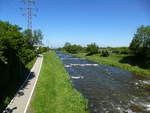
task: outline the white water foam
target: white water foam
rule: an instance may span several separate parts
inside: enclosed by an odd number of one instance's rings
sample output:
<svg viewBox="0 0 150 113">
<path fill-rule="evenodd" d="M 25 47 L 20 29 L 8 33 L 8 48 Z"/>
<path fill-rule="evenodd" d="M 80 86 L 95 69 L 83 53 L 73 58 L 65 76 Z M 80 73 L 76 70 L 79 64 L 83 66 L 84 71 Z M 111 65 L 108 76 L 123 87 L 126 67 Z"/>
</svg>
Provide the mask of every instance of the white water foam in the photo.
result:
<svg viewBox="0 0 150 113">
<path fill-rule="evenodd" d="M 142 105 L 147 108 L 145 109 L 148 111 L 150 111 L 150 103 L 146 103 L 148 104 L 144 104 Z"/>
<path fill-rule="evenodd" d="M 73 67 L 70 65 L 66 65 L 63 67 Z"/>
<path fill-rule="evenodd" d="M 150 80 L 140 80 L 137 82 L 135 82 L 135 85 L 150 85 Z"/>
<path fill-rule="evenodd" d="M 81 58 L 61 58 L 61 60 L 68 60 L 69 59 L 70 60 L 74 60 L 79 59 Z"/>
<path fill-rule="evenodd" d="M 128 113 L 135 113 L 137 112 L 133 112 L 131 109 L 127 109 L 127 110 L 124 111 Z"/>
<path fill-rule="evenodd" d="M 73 76 L 70 78 L 75 79 L 84 79 L 84 77 L 82 76 Z"/>
<path fill-rule="evenodd" d="M 98 64 L 72 64 L 68 65 L 65 65 L 65 67 L 69 67 L 76 66 L 83 66 L 81 67 L 88 66 L 98 66 Z"/>
<path fill-rule="evenodd" d="M 150 85 L 150 80 L 141 81 L 144 83 L 142 84 L 149 85 Z"/>
<path fill-rule="evenodd" d="M 145 107 L 144 108 L 148 111 L 150 111 L 150 103 L 145 103 L 141 102 L 137 103 L 137 102 L 133 104 L 138 105 Z"/>
</svg>

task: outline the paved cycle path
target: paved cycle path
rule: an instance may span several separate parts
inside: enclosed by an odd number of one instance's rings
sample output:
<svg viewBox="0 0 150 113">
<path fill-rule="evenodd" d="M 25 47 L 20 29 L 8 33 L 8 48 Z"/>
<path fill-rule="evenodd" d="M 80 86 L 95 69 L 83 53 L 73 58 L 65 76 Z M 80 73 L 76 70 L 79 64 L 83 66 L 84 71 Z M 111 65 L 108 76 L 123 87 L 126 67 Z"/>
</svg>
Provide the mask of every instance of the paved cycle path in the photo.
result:
<svg viewBox="0 0 150 113">
<path fill-rule="evenodd" d="M 26 113 L 27 109 L 31 99 L 35 86 L 37 82 L 38 78 L 41 68 L 43 60 L 43 56 L 41 54 L 37 59 L 32 69 L 31 70 L 31 71 L 26 80 L 23 84 L 18 91 L 15 96 L 7 107 L 5 111 L 9 111 L 5 113 Z"/>
</svg>

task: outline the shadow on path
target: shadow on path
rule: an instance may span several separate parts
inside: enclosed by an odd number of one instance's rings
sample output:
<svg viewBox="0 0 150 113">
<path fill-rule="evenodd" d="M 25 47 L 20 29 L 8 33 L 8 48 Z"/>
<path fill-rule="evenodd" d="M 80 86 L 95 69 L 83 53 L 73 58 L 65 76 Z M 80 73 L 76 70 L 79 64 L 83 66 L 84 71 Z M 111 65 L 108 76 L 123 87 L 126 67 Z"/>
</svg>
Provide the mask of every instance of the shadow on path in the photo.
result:
<svg viewBox="0 0 150 113">
<path fill-rule="evenodd" d="M 4 113 L 12 113 L 15 109 L 16 111 L 17 107 L 15 107 L 11 109 L 9 108 L 7 108 L 7 109 L 2 112 Z"/>
<path fill-rule="evenodd" d="M 20 98 L 20 97 L 24 95 L 24 88 L 25 90 L 27 86 L 30 85 L 30 81 L 35 77 L 35 73 L 34 72 L 30 72 L 30 74 L 27 79 L 22 85 L 16 94 L 16 96 Z M 15 109 L 16 111 L 17 107 L 11 108 L 7 107 L 3 112 L 4 113 L 12 113 Z M 13 101 L 12 102 L 13 104 Z"/>
</svg>

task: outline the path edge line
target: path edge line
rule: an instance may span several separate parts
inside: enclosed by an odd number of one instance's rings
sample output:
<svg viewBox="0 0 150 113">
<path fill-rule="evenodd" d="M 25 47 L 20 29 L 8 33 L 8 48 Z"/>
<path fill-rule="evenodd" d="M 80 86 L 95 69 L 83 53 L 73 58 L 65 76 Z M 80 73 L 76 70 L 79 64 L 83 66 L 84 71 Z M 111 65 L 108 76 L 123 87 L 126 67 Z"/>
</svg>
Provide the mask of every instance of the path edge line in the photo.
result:
<svg viewBox="0 0 150 113">
<path fill-rule="evenodd" d="M 40 69 L 39 67 L 38 73 L 36 79 L 36 80 L 33 87 L 31 92 L 27 103 L 25 109 L 23 113 L 26 113 L 30 102 L 34 91 L 35 87 L 37 83 L 37 79 L 38 80 L 41 69 L 43 62 L 43 55 L 39 56 L 42 57 L 42 60 L 40 64 Z"/>
</svg>

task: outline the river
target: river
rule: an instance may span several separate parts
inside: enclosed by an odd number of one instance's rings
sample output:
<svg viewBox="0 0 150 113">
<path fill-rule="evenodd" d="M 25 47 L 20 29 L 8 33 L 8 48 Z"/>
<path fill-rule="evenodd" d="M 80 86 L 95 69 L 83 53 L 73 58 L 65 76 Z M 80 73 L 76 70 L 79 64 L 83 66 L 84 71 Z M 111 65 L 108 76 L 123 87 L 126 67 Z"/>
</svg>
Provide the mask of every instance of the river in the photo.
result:
<svg viewBox="0 0 150 113">
<path fill-rule="evenodd" d="M 88 108 L 90 113 L 150 113 L 150 79 L 144 78 L 139 77 L 128 71 L 124 70 L 114 67 L 104 65 L 79 58 L 59 52 L 57 52 L 57 54 L 63 62 L 64 66 L 71 77 L 73 87 L 77 89 L 87 100 L 88 98 Z"/>
</svg>

